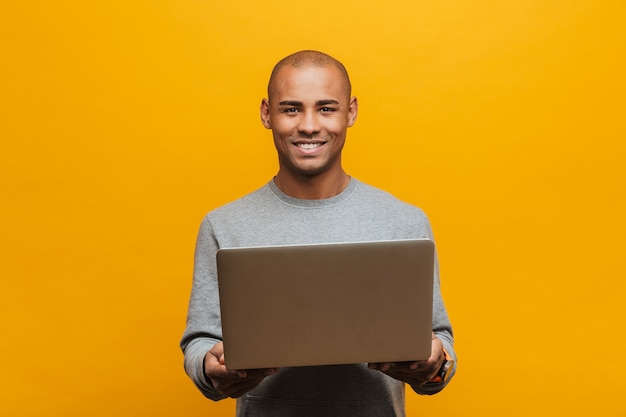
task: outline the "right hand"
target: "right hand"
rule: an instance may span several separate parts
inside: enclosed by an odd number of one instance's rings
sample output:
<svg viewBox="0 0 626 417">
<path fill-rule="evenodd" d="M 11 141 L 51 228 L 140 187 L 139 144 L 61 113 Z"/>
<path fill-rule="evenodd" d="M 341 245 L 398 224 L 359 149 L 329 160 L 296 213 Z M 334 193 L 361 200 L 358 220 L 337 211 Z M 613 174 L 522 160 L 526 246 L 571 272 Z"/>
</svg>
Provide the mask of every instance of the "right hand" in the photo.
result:
<svg viewBox="0 0 626 417">
<path fill-rule="evenodd" d="M 232 398 L 240 397 L 260 384 L 262 380 L 268 376 L 274 375 L 279 372 L 280 368 L 269 368 L 249 370 L 230 370 L 225 367 L 224 356 L 223 342 L 219 342 L 205 355 L 204 368 L 205 374 L 211 381 L 214 387 L 219 393 Z"/>
</svg>

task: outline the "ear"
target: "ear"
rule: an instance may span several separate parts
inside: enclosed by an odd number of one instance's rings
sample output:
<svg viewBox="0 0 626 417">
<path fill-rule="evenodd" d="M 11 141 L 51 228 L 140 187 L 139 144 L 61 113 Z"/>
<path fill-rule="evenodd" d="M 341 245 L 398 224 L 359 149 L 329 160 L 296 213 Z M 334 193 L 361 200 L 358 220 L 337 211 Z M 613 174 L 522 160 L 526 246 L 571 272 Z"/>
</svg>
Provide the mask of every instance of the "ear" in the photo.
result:
<svg viewBox="0 0 626 417">
<path fill-rule="evenodd" d="M 352 97 L 350 100 L 348 111 L 348 127 L 349 127 L 353 126 L 356 120 L 358 113 L 358 101 L 356 97 Z"/>
<path fill-rule="evenodd" d="M 264 98 L 261 103 L 260 110 L 260 114 L 261 120 L 263 124 L 266 129 L 271 129 L 270 118 L 270 107 L 269 100 L 265 98 Z"/>
</svg>

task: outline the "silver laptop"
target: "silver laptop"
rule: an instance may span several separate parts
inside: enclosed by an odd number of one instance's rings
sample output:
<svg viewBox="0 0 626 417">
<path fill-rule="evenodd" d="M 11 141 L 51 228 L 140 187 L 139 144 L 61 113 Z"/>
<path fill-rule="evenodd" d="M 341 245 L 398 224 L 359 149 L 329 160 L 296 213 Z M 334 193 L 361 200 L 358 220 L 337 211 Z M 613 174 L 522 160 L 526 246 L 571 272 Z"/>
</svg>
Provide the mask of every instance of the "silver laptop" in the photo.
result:
<svg viewBox="0 0 626 417">
<path fill-rule="evenodd" d="M 217 254 L 217 264 L 225 360 L 228 369 L 243 369 L 420 360 L 429 358 L 431 349 L 434 243 L 427 239 L 408 240 L 220 249 Z"/>
</svg>

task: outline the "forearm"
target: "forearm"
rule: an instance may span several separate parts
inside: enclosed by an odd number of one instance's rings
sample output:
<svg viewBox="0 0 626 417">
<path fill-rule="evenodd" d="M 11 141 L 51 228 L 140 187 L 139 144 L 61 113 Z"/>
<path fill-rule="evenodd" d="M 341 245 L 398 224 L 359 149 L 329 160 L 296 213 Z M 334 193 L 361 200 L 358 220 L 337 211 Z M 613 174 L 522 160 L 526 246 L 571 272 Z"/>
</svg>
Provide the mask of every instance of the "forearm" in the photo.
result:
<svg viewBox="0 0 626 417">
<path fill-rule="evenodd" d="M 441 342 L 445 350 L 452 359 L 454 363 L 450 376 L 447 380 L 440 382 L 428 382 L 425 384 L 415 386 L 411 385 L 411 388 L 417 393 L 421 395 L 433 395 L 443 390 L 453 377 L 456 370 L 456 354 L 454 350 L 454 344 L 452 332 L 450 328 L 444 329 L 440 328 L 434 330 L 435 335 Z"/>
<path fill-rule="evenodd" d="M 204 367 L 204 360 L 208 351 L 217 343 L 221 341 L 221 322 L 219 308 L 219 301 L 215 262 L 215 255 L 218 246 L 213 235 L 211 226 L 206 216 L 202 223 L 197 239 L 194 264 L 194 274 L 187 318 L 187 325 L 180 343 L 181 348 L 184 354 L 184 367 L 187 374 L 206 397 L 217 400 L 225 398 L 215 390 L 210 380 L 206 377 Z"/>
<path fill-rule="evenodd" d="M 203 395 L 212 400 L 217 401 L 227 397 L 218 392 L 205 374 L 204 361 L 207 353 L 218 341 L 214 339 L 206 337 L 200 337 L 194 339 L 183 347 L 184 355 L 184 367 L 187 374 Z"/>
<path fill-rule="evenodd" d="M 450 381 L 456 370 L 456 354 L 454 348 L 454 340 L 452 327 L 442 297 L 440 288 L 439 269 L 438 260 L 436 256 L 435 263 L 434 290 L 433 295 L 433 331 L 435 335 L 441 342 L 445 350 L 454 361 L 454 365 L 450 375 L 446 381 L 433 383 L 430 382 L 419 386 L 412 386 L 412 389 L 419 394 L 428 395 L 436 394 L 445 388 Z"/>
</svg>

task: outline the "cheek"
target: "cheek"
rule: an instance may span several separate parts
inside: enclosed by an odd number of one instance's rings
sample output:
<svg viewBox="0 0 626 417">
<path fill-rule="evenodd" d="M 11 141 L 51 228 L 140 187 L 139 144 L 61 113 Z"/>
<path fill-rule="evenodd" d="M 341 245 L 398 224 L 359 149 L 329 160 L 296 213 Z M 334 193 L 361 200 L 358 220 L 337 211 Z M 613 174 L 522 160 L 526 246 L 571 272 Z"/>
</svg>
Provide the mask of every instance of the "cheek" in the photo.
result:
<svg viewBox="0 0 626 417">
<path fill-rule="evenodd" d="M 290 149 L 289 144 L 290 143 L 288 134 L 285 134 L 275 131 L 273 133 L 273 140 L 275 148 L 280 152 L 286 152 Z"/>
<path fill-rule="evenodd" d="M 287 143 L 292 135 L 290 132 L 286 131 L 277 131 L 275 130 L 273 134 L 274 139 L 275 143 L 280 144 L 282 145 Z"/>
<path fill-rule="evenodd" d="M 284 137 L 294 134 L 292 133 L 296 130 L 295 125 L 292 120 L 281 118 L 272 123 L 272 129 L 275 137 Z"/>
<path fill-rule="evenodd" d="M 348 118 L 344 115 L 339 116 L 330 118 L 325 121 L 325 126 L 329 131 L 336 132 L 342 132 L 346 130 L 348 126 L 349 122 Z"/>
<path fill-rule="evenodd" d="M 348 126 L 344 123 L 340 122 L 335 122 L 337 123 L 328 124 L 327 127 L 328 132 L 336 136 L 344 136 L 346 132 Z"/>
</svg>

